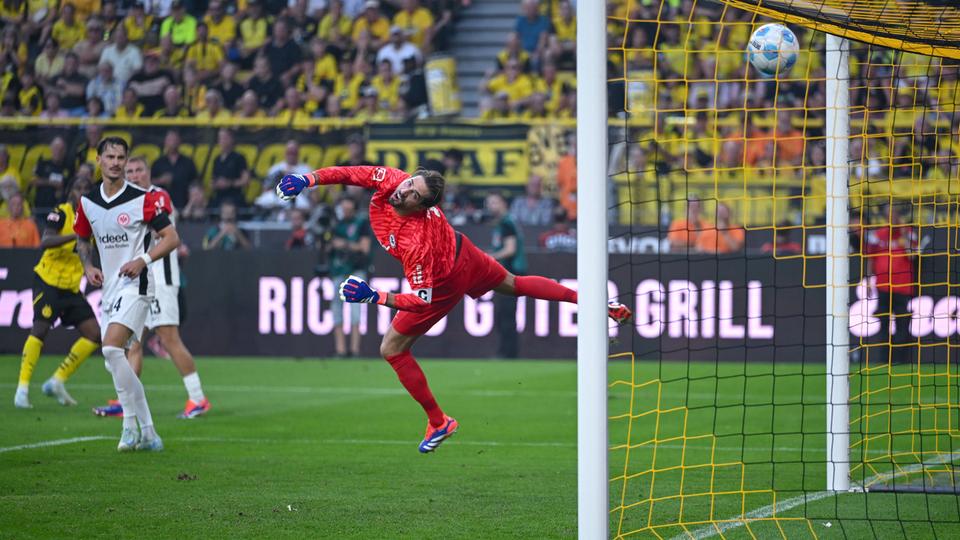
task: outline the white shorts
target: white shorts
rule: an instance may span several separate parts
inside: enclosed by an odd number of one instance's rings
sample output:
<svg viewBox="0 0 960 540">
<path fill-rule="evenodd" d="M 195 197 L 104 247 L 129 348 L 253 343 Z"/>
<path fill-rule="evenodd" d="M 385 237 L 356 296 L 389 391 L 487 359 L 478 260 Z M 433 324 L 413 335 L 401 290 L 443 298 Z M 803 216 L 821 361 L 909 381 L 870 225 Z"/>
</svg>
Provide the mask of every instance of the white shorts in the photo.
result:
<svg viewBox="0 0 960 540">
<path fill-rule="evenodd" d="M 124 326 L 132 331 L 132 339 L 140 340 L 150 305 L 151 297 L 146 296 L 131 292 L 121 292 L 118 297 L 114 298 L 109 302 L 102 301 L 101 332 L 101 337 L 105 338 L 108 326 L 115 323 Z"/>
<path fill-rule="evenodd" d="M 146 321 L 146 327 L 152 330 L 160 326 L 179 326 L 180 322 L 180 312 L 178 300 L 179 287 L 176 286 L 156 284 L 154 297 L 150 304 L 150 309 Z"/>
</svg>

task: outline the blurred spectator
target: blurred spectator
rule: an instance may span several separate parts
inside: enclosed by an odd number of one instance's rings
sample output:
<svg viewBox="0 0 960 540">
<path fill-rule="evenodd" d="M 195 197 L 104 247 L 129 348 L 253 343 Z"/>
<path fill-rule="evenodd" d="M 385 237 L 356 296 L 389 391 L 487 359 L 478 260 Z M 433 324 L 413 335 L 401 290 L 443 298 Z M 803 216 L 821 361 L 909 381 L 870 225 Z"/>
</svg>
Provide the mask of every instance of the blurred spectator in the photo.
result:
<svg viewBox="0 0 960 540">
<path fill-rule="evenodd" d="M 112 116 L 115 111 L 119 106 L 122 98 L 123 88 L 122 82 L 115 77 L 113 65 L 107 62 L 99 64 L 97 76 L 88 83 L 86 89 L 86 96 L 88 100 L 95 97 L 101 100 L 103 110 L 108 116 Z"/>
<path fill-rule="evenodd" d="M 577 202 L 576 198 L 577 192 L 576 134 L 574 129 L 567 135 L 567 152 L 558 160 L 557 169 L 557 185 L 559 192 L 559 205 L 564 208 L 568 217 L 571 221 L 576 221 L 577 217 Z"/>
<path fill-rule="evenodd" d="M 39 118 L 46 119 L 59 119 L 68 118 L 72 115 L 61 108 L 61 100 L 60 95 L 56 92 L 47 93 L 44 110 L 40 113 Z M 73 109 L 74 113 L 77 109 Z"/>
<path fill-rule="evenodd" d="M 330 0 L 327 12 L 320 20 L 317 29 L 317 37 L 329 43 L 333 43 L 340 48 L 345 48 L 349 45 L 353 23 L 353 19 L 344 13 L 342 0 Z"/>
<path fill-rule="evenodd" d="M 206 82 L 216 76 L 225 57 L 224 48 L 217 42 L 211 41 L 206 23 L 199 23 L 197 27 L 197 39 L 187 50 L 185 56 L 185 66 L 193 67 L 196 71 L 197 77 L 200 82 Z"/>
<path fill-rule="evenodd" d="M 9 150 L 6 145 L 0 144 L 0 203 L 7 201 L 12 194 L 24 191 L 27 187 L 21 178 L 17 167 L 11 163 Z"/>
<path fill-rule="evenodd" d="M 291 86 L 286 89 L 284 98 L 282 102 L 278 102 L 277 106 L 282 106 L 275 116 L 277 120 L 286 124 L 302 122 L 310 119 L 311 115 L 304 107 L 302 102 L 300 93 L 295 87 Z"/>
<path fill-rule="evenodd" d="M 2 63 L 4 70 L 18 73 L 22 71 L 27 64 L 28 56 L 28 52 L 26 44 L 20 41 L 20 36 L 15 27 L 11 26 L 7 26 L 3 31 L 0 43 L 0 63 Z"/>
<path fill-rule="evenodd" d="M 114 33 L 122 27 L 129 42 L 138 47 L 144 44 L 148 32 L 153 25 L 154 21 L 154 16 L 147 13 L 141 1 L 135 1 L 132 6 L 128 9 L 126 16 L 121 24 L 115 29 Z M 137 71 L 134 68 L 133 72 Z"/>
<path fill-rule="evenodd" d="M 20 80 L 20 89 L 17 94 L 17 100 L 21 114 L 29 116 L 37 116 L 42 110 L 44 102 L 44 91 L 41 85 L 38 83 L 31 67 L 27 67 L 22 74 Z"/>
<path fill-rule="evenodd" d="M 552 26 L 553 34 L 549 37 L 548 56 L 555 61 L 564 65 L 575 64 L 576 20 L 574 9 L 569 0 L 560 0 L 552 17 Z"/>
<path fill-rule="evenodd" d="M 247 90 L 243 94 L 238 104 L 237 111 L 235 115 L 236 118 L 260 118 L 266 116 L 265 112 L 260 108 L 259 99 L 255 91 L 251 90 Z"/>
<path fill-rule="evenodd" d="M 378 70 L 377 74 L 370 82 L 370 86 L 376 90 L 379 101 L 380 108 L 388 111 L 392 111 L 396 109 L 399 103 L 400 96 L 401 78 L 395 75 L 390 62 L 385 60 L 378 64 Z"/>
<path fill-rule="evenodd" d="M 120 26 L 121 18 L 118 12 L 118 6 L 116 1 L 112 0 L 103 0 L 99 16 L 103 22 L 104 28 L 104 38 L 106 39 L 114 32 L 116 28 Z"/>
<path fill-rule="evenodd" d="M 509 212 L 512 219 L 521 226 L 546 226 L 552 223 L 553 218 L 554 200 L 542 197 L 542 177 L 535 174 L 530 176 L 525 189 L 525 196 L 513 198 Z"/>
<path fill-rule="evenodd" d="M 98 97 L 94 96 L 87 99 L 84 117 L 87 118 L 108 118 L 111 116 L 105 111 L 103 101 Z"/>
<path fill-rule="evenodd" d="M 250 182 L 250 175 L 246 159 L 240 154 L 235 151 L 235 139 L 234 134 L 230 129 L 221 128 L 218 133 L 218 154 L 214 161 L 212 170 L 213 194 L 210 204 L 213 207 L 219 207 L 222 203 L 230 201 L 236 207 L 246 207 L 246 189 Z"/>
<path fill-rule="evenodd" d="M 195 119 L 203 121 L 230 119 L 231 115 L 223 106 L 223 100 L 218 91 L 214 89 L 206 90 L 205 99 L 205 108 L 197 113 L 196 112 Z"/>
<path fill-rule="evenodd" d="M 163 21 L 160 28 L 160 37 L 170 36 L 174 45 L 182 47 L 191 45 L 197 38 L 197 22 L 195 18 L 186 12 L 183 0 L 174 0 L 172 7 L 172 14 Z"/>
<path fill-rule="evenodd" d="M 190 186 L 187 204 L 183 207 L 178 216 L 180 221 L 190 221 L 197 222 L 204 221 L 207 216 L 207 210 L 208 204 L 203 187 L 199 183 L 195 183 Z"/>
<path fill-rule="evenodd" d="M 370 253 L 373 240 L 373 235 L 368 220 L 357 212 L 357 202 L 349 197 L 342 197 L 338 202 L 336 208 L 336 221 L 333 227 L 329 253 L 329 269 L 331 280 L 336 284 L 343 282 L 349 276 L 353 275 L 367 280 L 371 261 Z M 335 294 L 331 304 L 334 321 L 335 350 L 338 357 L 346 356 L 347 350 L 343 326 L 343 301 Z M 354 303 L 350 305 L 351 325 L 350 352 L 353 357 L 359 356 L 360 340 L 359 326 L 361 313 L 360 304 Z"/>
<path fill-rule="evenodd" d="M 168 85 L 164 90 L 163 97 L 164 103 L 164 107 L 153 114 L 154 118 L 181 118 L 190 117 L 190 110 L 182 104 L 181 96 L 179 88 L 175 85 Z"/>
<path fill-rule="evenodd" d="M 138 101 L 137 93 L 132 87 L 127 87 L 123 92 L 120 105 L 115 111 L 114 117 L 120 119 L 139 118 L 144 116 L 144 105 Z"/>
<path fill-rule="evenodd" d="M 701 218 L 702 209 L 700 200 L 692 195 L 687 198 L 685 218 L 676 218 L 670 223 L 667 236 L 671 252 L 682 253 L 695 250 L 702 232 L 707 226 Z"/>
<path fill-rule="evenodd" d="M 218 43 L 222 46 L 226 48 L 230 47 L 237 35 L 236 20 L 233 15 L 227 17 L 222 0 L 212 0 L 209 4 L 207 12 L 202 21 L 208 26 L 210 39 Z"/>
<path fill-rule="evenodd" d="M 78 57 L 73 53 L 68 53 L 65 57 L 63 71 L 53 79 L 53 86 L 51 94 L 56 93 L 60 96 L 59 106 L 72 116 L 81 116 L 85 110 L 87 78 L 78 72 Z"/>
<path fill-rule="evenodd" d="M 510 107 L 509 95 L 506 91 L 502 91 L 495 94 L 492 100 L 487 107 L 481 114 L 481 120 L 509 119 L 515 116 Z"/>
<path fill-rule="evenodd" d="M 551 228 L 540 235 L 538 242 L 540 247 L 549 251 L 562 252 L 576 252 L 577 241 L 576 232 L 569 224 L 569 220 L 565 210 L 561 207 L 556 207 L 553 213 L 553 223 Z"/>
<path fill-rule="evenodd" d="M 101 19 L 92 16 L 86 23 L 86 30 L 84 38 L 73 46 L 72 52 L 77 55 L 78 61 L 78 72 L 85 77 L 89 79 L 95 77 L 97 73 L 97 64 L 106 45 L 104 41 L 104 24 Z"/>
<path fill-rule="evenodd" d="M 356 111 L 354 113 L 353 117 L 367 122 L 388 120 L 390 117 L 389 111 L 380 110 L 379 105 L 379 98 L 376 87 L 371 86 L 366 86 L 361 92 L 361 99 Z"/>
<path fill-rule="evenodd" d="M 288 85 L 293 82 L 300 68 L 299 64 L 301 57 L 301 49 L 291 38 L 289 25 L 285 19 L 275 21 L 272 31 L 272 39 L 265 44 L 261 53 L 269 62 L 270 71 L 274 78 L 279 78 L 284 85 Z"/>
<path fill-rule="evenodd" d="M 337 166 L 348 166 L 373 165 L 375 164 L 366 159 L 365 141 L 363 135 L 359 133 L 351 134 L 347 139 L 347 158 L 339 162 Z"/>
<path fill-rule="evenodd" d="M 390 30 L 391 26 L 389 20 L 383 16 L 380 10 L 380 3 L 376 0 L 367 0 L 364 4 L 364 9 L 362 14 L 355 19 L 352 32 L 352 40 L 355 44 L 359 44 L 364 41 L 369 42 L 371 48 L 375 50 L 383 46 L 390 37 Z"/>
<path fill-rule="evenodd" d="M 520 117 L 523 119 L 548 119 L 553 117 L 546 108 L 546 95 L 540 92 L 534 92 L 530 97 L 526 108 Z"/>
<path fill-rule="evenodd" d="M 547 39 L 551 29 L 551 24 L 547 17 L 540 14 L 538 0 L 522 0 L 521 6 L 522 14 L 516 21 L 515 30 L 519 36 L 522 46 L 535 60 L 540 57 L 547 44 Z"/>
<path fill-rule="evenodd" d="M 198 181 L 198 174 L 196 166 L 192 158 L 181 154 L 179 148 L 181 144 L 181 139 L 178 129 L 169 129 L 165 136 L 163 144 L 163 154 L 153 163 L 151 170 L 152 182 L 167 191 L 175 208 L 182 209 L 188 203 L 189 189 Z"/>
<path fill-rule="evenodd" d="M 74 163 L 77 169 L 74 181 L 81 175 L 83 164 L 90 164 L 93 168 L 97 167 L 97 147 L 101 139 L 103 138 L 104 126 L 97 124 L 89 124 L 83 127 L 84 140 L 76 149 L 74 153 Z M 93 180 L 93 174 L 91 174 L 88 180 Z"/>
<path fill-rule="evenodd" d="M 239 100 L 244 92 L 244 87 L 236 79 L 238 68 L 234 62 L 223 62 L 220 67 L 219 77 L 216 82 L 211 88 L 216 89 L 221 95 L 225 107 L 231 110 L 235 109 Z"/>
<path fill-rule="evenodd" d="M 300 209 L 295 208 L 288 211 L 291 228 L 291 232 L 284 243 L 284 249 L 288 250 L 310 249 L 314 247 L 314 239 L 313 234 L 306 226 L 307 215 L 305 211 Z"/>
<path fill-rule="evenodd" d="M 777 123 L 774 137 L 775 141 L 776 161 L 775 165 L 779 167 L 799 167 L 802 163 L 804 153 L 805 139 L 803 131 L 793 127 L 791 121 L 791 116 L 788 112 L 780 111 L 777 117 Z"/>
<path fill-rule="evenodd" d="M 335 79 L 332 95 L 328 102 L 334 101 L 338 104 L 341 111 L 346 112 L 352 111 L 356 106 L 359 100 L 360 94 L 360 88 L 365 80 L 364 75 L 355 69 L 355 60 L 346 56 L 340 61 L 340 72 Z"/>
<path fill-rule="evenodd" d="M 44 42 L 42 51 L 37 57 L 34 63 L 34 70 L 41 84 L 51 83 L 55 77 L 62 72 L 65 58 L 58 45 L 54 39 L 49 39 Z"/>
<path fill-rule="evenodd" d="M 394 74 L 399 75 L 404 73 L 404 61 L 409 58 L 414 58 L 418 63 L 422 62 L 422 55 L 420 49 L 412 43 L 408 41 L 404 29 L 398 26 L 394 26 L 390 29 L 389 36 L 389 42 L 381 47 L 378 51 L 376 57 L 376 61 L 378 65 L 386 61 L 390 63 L 393 69 Z"/>
<path fill-rule="evenodd" d="M 530 77 L 522 72 L 520 65 L 516 60 L 508 60 L 507 64 L 503 73 L 495 75 L 491 72 L 482 80 L 482 90 L 491 95 L 496 96 L 503 92 L 507 93 L 509 108 L 513 111 L 518 111 L 526 105 L 534 90 L 533 82 Z"/>
<path fill-rule="evenodd" d="M 401 0 L 402 9 L 395 14 L 392 22 L 393 26 L 401 28 L 412 44 L 421 50 L 429 50 L 434 32 L 434 17 L 430 10 L 420 5 L 420 0 Z"/>
<path fill-rule="evenodd" d="M 502 195 L 494 193 L 486 197 L 486 208 L 491 218 L 493 230 L 490 255 L 502 265 L 509 272 L 515 275 L 526 274 L 527 266 L 522 234 L 508 213 L 507 204 Z M 516 326 L 517 298 L 511 295 L 494 295 L 495 323 L 499 339 L 497 358 L 516 358 L 518 353 L 518 334 Z"/>
<path fill-rule="evenodd" d="M 167 71 L 171 73 L 179 73 L 183 67 L 183 63 L 186 47 L 174 46 L 171 36 L 168 35 L 161 38 L 158 47 L 150 49 L 146 52 L 145 57 L 152 55 L 156 56 L 158 60 L 158 69 L 162 71 Z"/>
<path fill-rule="evenodd" d="M 143 115 L 150 116 L 164 107 L 163 93 L 167 86 L 175 83 L 174 77 L 170 72 L 160 69 L 160 58 L 155 54 L 148 54 L 144 62 L 143 69 L 132 76 L 127 86 L 135 91 L 138 100 L 143 106 Z"/>
<path fill-rule="evenodd" d="M 246 17 L 239 23 L 239 48 L 232 59 L 240 62 L 241 68 L 248 69 L 252 66 L 255 56 L 267 41 L 268 22 L 263 13 L 262 0 L 248 0 L 247 5 Z"/>
<path fill-rule="evenodd" d="M 283 97 L 284 89 L 280 81 L 271 74 L 269 61 L 266 57 L 258 56 L 254 62 L 254 75 L 247 81 L 246 89 L 254 91 L 258 97 L 259 101 L 259 106 L 265 110 L 270 110 Z"/>
<path fill-rule="evenodd" d="M 522 71 L 526 73 L 530 71 L 530 54 L 523 48 L 518 32 L 510 32 L 507 36 L 507 41 L 504 49 L 497 53 L 496 61 L 497 71 L 503 71 L 511 60 L 515 61 L 521 66 Z"/>
<path fill-rule="evenodd" d="M 0 218 L 0 248 L 35 248 L 40 246 L 40 236 L 36 225 L 32 219 L 24 215 L 24 198 L 20 193 L 14 193 L 7 202 L 9 216 Z"/>
<path fill-rule="evenodd" d="M 765 242 L 761 247 L 762 253 L 771 254 L 775 256 L 784 256 L 795 255 L 803 253 L 803 249 L 802 245 L 794 241 L 791 237 L 791 225 L 789 222 L 778 225 L 774 232 L 774 238 L 773 242 Z"/>
<path fill-rule="evenodd" d="M 716 211 L 716 225 L 712 227 L 708 226 L 701 231 L 696 240 L 696 247 L 699 252 L 723 254 L 741 251 L 744 246 L 745 233 L 743 228 L 732 223 L 729 208 L 725 204 L 717 202 Z"/>
<path fill-rule="evenodd" d="M 76 9 L 72 3 L 64 3 L 60 11 L 60 15 L 56 22 L 50 28 L 49 32 L 45 32 L 43 39 L 51 36 L 64 51 L 72 50 L 73 46 L 83 38 L 85 33 L 83 25 L 76 16 Z"/>
<path fill-rule="evenodd" d="M 51 157 L 47 159 L 40 159 L 37 163 L 31 186 L 33 193 L 33 208 L 39 211 L 45 211 L 55 207 L 60 203 L 64 194 L 65 183 L 73 176 L 73 167 L 67 156 L 67 149 L 65 140 L 57 135 L 50 144 Z"/>
<path fill-rule="evenodd" d="M 230 251 L 244 249 L 249 249 L 251 245 L 245 234 L 237 225 L 237 208 L 232 202 L 224 201 L 219 207 L 219 219 L 218 224 L 211 227 L 207 232 L 202 243 L 203 250 L 217 250 Z"/>
</svg>

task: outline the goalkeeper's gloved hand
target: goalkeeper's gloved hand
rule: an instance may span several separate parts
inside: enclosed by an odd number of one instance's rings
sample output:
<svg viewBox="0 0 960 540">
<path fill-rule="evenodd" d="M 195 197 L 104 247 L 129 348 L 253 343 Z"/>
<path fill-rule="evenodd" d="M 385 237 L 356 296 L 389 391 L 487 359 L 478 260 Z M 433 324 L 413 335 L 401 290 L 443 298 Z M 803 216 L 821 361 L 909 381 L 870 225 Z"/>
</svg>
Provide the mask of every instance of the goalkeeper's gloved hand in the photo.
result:
<svg viewBox="0 0 960 540">
<path fill-rule="evenodd" d="M 309 180 L 306 175 L 292 174 L 284 175 L 276 188 L 277 196 L 284 201 L 289 201 L 293 199 L 304 189 L 309 186 Z"/>
<path fill-rule="evenodd" d="M 379 303 L 380 299 L 380 294 L 374 290 L 362 279 L 351 274 L 339 287 L 339 293 L 341 300 L 351 303 Z"/>
</svg>

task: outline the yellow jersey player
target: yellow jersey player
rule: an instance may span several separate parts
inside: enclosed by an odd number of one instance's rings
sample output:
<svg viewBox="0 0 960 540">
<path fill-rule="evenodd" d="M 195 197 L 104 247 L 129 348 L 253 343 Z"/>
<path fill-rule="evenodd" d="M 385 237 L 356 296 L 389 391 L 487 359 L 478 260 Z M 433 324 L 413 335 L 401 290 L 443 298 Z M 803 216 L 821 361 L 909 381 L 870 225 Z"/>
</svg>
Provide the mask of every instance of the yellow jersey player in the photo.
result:
<svg viewBox="0 0 960 540">
<path fill-rule="evenodd" d="M 100 329 L 91 306 L 80 292 L 80 281 L 84 271 L 76 250 L 77 236 L 73 230 L 76 214 L 76 208 L 81 198 L 91 187 L 82 180 L 71 187 L 67 202 L 61 204 L 47 215 L 41 246 L 44 250 L 39 262 L 34 269 L 33 302 L 34 316 L 32 329 L 24 345 L 18 383 L 14 403 L 17 408 L 31 409 L 28 392 L 32 373 L 40 355 L 47 334 L 59 317 L 62 326 L 74 326 L 81 334 L 55 372 L 42 386 L 43 393 L 56 398 L 62 406 L 76 405 L 76 401 L 66 391 L 64 383 L 88 357 L 100 347 Z"/>
</svg>

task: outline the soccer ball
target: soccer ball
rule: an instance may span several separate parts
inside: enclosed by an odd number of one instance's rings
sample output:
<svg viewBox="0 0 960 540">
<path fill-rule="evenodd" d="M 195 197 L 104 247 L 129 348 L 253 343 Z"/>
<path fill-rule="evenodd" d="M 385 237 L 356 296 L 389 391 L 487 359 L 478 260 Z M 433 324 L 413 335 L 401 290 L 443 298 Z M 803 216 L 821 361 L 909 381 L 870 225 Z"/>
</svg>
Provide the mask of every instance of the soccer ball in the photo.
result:
<svg viewBox="0 0 960 540">
<path fill-rule="evenodd" d="M 748 45 L 747 52 L 750 63 L 762 74 L 769 77 L 785 73 L 796 63 L 798 56 L 798 41 L 796 35 L 784 25 L 773 23 L 764 25 L 754 31 Z"/>
</svg>

